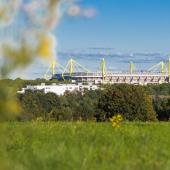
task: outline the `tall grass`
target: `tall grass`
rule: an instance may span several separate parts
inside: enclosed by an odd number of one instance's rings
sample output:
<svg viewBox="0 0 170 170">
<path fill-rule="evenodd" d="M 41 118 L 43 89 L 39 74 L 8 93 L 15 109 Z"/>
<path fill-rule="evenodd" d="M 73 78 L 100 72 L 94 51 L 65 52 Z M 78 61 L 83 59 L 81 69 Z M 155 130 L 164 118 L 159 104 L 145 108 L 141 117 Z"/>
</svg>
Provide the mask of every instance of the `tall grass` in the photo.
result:
<svg viewBox="0 0 170 170">
<path fill-rule="evenodd" d="M 170 169 L 170 123 L 128 123 L 122 124 L 120 128 L 113 128 L 110 123 L 83 123 L 79 122 L 75 123 L 35 122 L 31 123 L 9 123 L 1 124 L 0 127 L 5 133 L 5 142 L 1 146 L 1 150 L 3 154 L 2 160 L 6 162 L 4 168 L 13 170 L 17 169 L 26 170 L 42 170 L 46 169 L 51 170 L 63 170 L 67 169 L 88 170 L 94 169 L 95 170 L 115 170 L 119 169 L 126 170 L 140 169 L 151 170 L 166 170 Z"/>
</svg>

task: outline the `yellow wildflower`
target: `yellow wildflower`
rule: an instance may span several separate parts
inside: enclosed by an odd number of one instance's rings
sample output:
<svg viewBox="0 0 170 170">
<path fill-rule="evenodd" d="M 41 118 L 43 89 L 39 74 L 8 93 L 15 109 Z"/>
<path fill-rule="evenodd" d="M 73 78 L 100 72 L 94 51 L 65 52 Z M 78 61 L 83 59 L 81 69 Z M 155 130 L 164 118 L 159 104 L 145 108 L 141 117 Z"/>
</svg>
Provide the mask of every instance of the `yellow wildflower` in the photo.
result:
<svg viewBox="0 0 170 170">
<path fill-rule="evenodd" d="M 120 127 L 120 123 L 123 121 L 123 117 L 119 114 L 115 116 L 113 116 L 113 117 L 109 119 L 112 124 L 113 127 Z"/>
</svg>

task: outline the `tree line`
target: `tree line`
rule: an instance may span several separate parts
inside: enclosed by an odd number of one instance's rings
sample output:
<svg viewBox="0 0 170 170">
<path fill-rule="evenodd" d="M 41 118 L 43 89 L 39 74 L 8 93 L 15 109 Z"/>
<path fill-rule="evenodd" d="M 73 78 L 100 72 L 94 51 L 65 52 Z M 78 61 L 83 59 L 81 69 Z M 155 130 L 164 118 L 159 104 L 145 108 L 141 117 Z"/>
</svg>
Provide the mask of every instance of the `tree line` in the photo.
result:
<svg viewBox="0 0 170 170">
<path fill-rule="evenodd" d="M 109 118 L 117 114 L 121 114 L 126 119 L 130 121 L 146 121 L 161 120 L 166 121 L 170 119 L 170 84 L 155 85 L 141 86 L 122 84 L 124 85 L 108 85 L 103 88 L 104 90 L 89 91 L 85 91 L 83 95 L 78 91 L 70 92 L 72 93 L 67 92 L 62 96 L 57 96 L 56 94 L 52 93 L 45 94 L 41 91 L 31 92 L 33 91 L 28 91 L 24 94 L 17 94 L 17 99 L 20 104 L 22 109 L 20 115 L 16 118 L 19 120 L 30 120 L 40 118 L 44 120 L 57 120 L 55 121 L 64 120 L 68 121 L 73 120 L 82 120 L 86 121 L 88 120 L 105 121 Z M 30 84 L 34 85 L 42 83 L 50 84 L 53 83 L 62 83 L 55 80 L 51 81 L 47 81 L 42 79 L 32 80 L 25 80 L 17 79 L 15 80 L 8 79 L 4 80 L 0 80 L 0 82 L 10 87 L 16 86 L 16 90 L 20 90 L 20 88 Z"/>
<path fill-rule="evenodd" d="M 104 90 L 86 91 L 82 94 L 81 92 L 76 91 L 70 92 L 66 92 L 63 96 L 59 96 L 53 93 L 44 94 L 43 91 L 37 91 L 33 92 L 28 90 L 25 94 L 18 94 L 18 99 L 22 107 L 22 114 L 17 118 L 20 120 L 30 120 L 40 118 L 43 120 L 68 121 L 74 121 L 81 120 L 86 121 L 88 120 L 105 121 L 117 114 L 121 114 L 126 120 L 133 121 L 155 121 L 159 118 L 157 113 L 153 106 L 154 106 L 152 96 L 141 86 L 127 85 L 111 85 L 104 88 Z"/>
</svg>

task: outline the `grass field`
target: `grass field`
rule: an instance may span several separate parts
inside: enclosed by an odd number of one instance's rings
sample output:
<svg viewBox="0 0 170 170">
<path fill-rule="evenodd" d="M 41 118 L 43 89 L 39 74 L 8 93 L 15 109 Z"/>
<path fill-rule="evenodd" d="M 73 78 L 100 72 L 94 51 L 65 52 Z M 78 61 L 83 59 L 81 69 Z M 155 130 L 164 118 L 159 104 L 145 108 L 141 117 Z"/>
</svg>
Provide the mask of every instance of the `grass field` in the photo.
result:
<svg viewBox="0 0 170 170">
<path fill-rule="evenodd" d="M 46 123 L 36 122 L 30 123 L 6 123 L 0 125 L 1 133 L 0 151 L 3 153 L 0 157 L 0 165 L 1 169 L 22 170 L 45 170 L 43 169 L 52 170 L 66 170 L 64 169 L 73 170 L 75 169 L 80 170 L 115 170 L 119 169 L 126 170 L 136 170 L 140 169 L 149 170 L 170 170 L 170 123 L 128 123 L 122 124 L 120 128 L 113 128 L 110 123 L 62 123 L 48 122 Z"/>
</svg>

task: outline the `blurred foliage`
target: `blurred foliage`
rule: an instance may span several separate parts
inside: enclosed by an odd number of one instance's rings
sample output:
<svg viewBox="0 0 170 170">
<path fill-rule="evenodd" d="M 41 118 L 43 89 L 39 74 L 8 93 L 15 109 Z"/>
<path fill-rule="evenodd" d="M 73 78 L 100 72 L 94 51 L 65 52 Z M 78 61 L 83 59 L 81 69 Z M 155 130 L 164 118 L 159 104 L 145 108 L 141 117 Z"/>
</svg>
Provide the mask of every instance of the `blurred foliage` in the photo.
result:
<svg viewBox="0 0 170 170">
<path fill-rule="evenodd" d="M 30 20 L 30 28 L 28 28 L 27 34 L 24 33 L 24 29 L 20 28 L 21 32 L 18 35 L 18 39 L 13 39 L 13 34 L 8 34 L 12 36 L 7 38 L 1 41 L 0 46 L 0 53 L 2 60 L 0 67 L 0 78 L 2 79 L 6 78 L 14 71 L 19 68 L 23 68 L 33 61 L 35 57 L 42 57 L 48 59 L 50 57 L 54 57 L 56 50 L 55 38 L 51 32 L 52 30 L 51 25 L 54 29 L 59 19 L 58 13 L 55 11 L 60 9 L 58 7 L 60 0 L 50 0 L 46 2 L 46 6 L 43 6 L 40 1 L 36 3 L 41 3 L 35 11 L 40 8 L 46 8 L 47 12 L 43 15 L 43 20 L 40 20 L 40 23 L 34 23 L 32 18 Z M 0 88 L 0 120 L 7 120 L 13 113 L 15 116 L 15 112 L 19 112 L 19 107 L 18 103 L 15 98 L 16 94 L 16 86 L 9 86 L 7 81 L 1 81 Z M 17 19 L 14 14 L 16 14 L 20 10 L 20 5 L 34 5 L 34 2 L 30 1 L 29 4 L 24 2 L 22 3 L 18 0 L 10 0 L 7 2 L 4 1 L 0 2 L 0 25 L 1 23 L 1 21 L 8 22 L 8 18 L 5 17 L 9 15 L 10 12 L 10 16 L 13 20 L 13 22 L 8 24 L 11 30 L 12 28 L 12 24 L 16 22 L 17 25 Z M 30 10 L 24 12 L 30 16 L 28 17 L 32 17 L 34 16 L 29 15 Z M 41 18 L 42 16 L 37 14 L 35 17 Z M 7 25 L 1 25 L 2 26 L 4 30 Z M 28 6 L 23 6 L 23 10 Z"/>
<path fill-rule="evenodd" d="M 58 8 L 58 4 L 59 0 L 51 0 L 47 1 L 48 6 L 46 7 L 48 12 L 46 14 L 42 19 L 46 18 L 46 22 L 32 22 L 34 18 L 30 18 L 29 29 L 28 27 L 26 32 L 25 28 L 28 26 L 25 19 L 22 24 L 23 28 L 19 28 L 18 20 L 22 18 L 17 18 L 16 13 L 22 11 L 22 15 L 27 14 L 23 12 L 26 6 L 24 6 L 26 1 L 14 0 L 2 0 L 0 3 L 0 30 L 2 34 L 9 30 L 8 34 L 3 35 L 5 38 L 0 39 L 0 57 L 1 61 L 0 66 L 0 79 L 8 78 L 11 73 L 19 68 L 23 68 L 30 64 L 35 57 L 42 57 L 48 59 L 48 57 L 54 57 L 52 55 L 55 50 L 55 46 L 52 46 L 53 44 L 50 39 L 40 38 L 46 35 L 41 34 L 41 36 L 37 41 L 37 36 L 34 32 L 43 32 L 40 30 L 45 30 L 47 34 L 51 34 L 51 29 L 50 22 L 54 29 L 59 18 L 53 10 Z M 6 170 L 7 169 L 22 169 L 24 168 L 19 166 L 15 168 L 8 163 L 8 158 L 7 151 L 9 143 L 7 136 L 10 135 L 8 129 L 4 128 L 3 127 L 5 121 L 11 121 L 16 119 L 22 111 L 20 105 L 16 96 L 17 89 L 22 83 L 17 79 L 18 84 L 11 83 L 7 80 L 0 80 L 0 126 L 1 124 L 0 133 L 0 169 Z M 29 1 L 29 5 L 33 5 L 34 1 Z M 31 129 L 27 129 L 27 133 L 32 133 Z M 36 2 L 40 4 L 43 1 L 40 0 Z M 17 30 L 14 29 L 16 25 L 18 25 Z M 42 4 L 37 6 L 42 8 Z M 33 29 L 35 28 L 40 28 L 37 30 Z M 54 12 L 51 15 L 51 10 Z M 12 34 L 17 34 L 17 39 L 16 36 Z M 21 4 L 23 5 L 21 10 Z M 37 15 L 33 16 L 37 18 Z M 31 17 L 31 15 L 28 16 Z M 37 42 L 31 42 L 36 41 Z"/>
<path fill-rule="evenodd" d="M 1 83 L 0 86 L 0 121 L 7 120 L 15 120 L 17 115 L 19 114 L 20 110 L 20 108 L 17 101 L 16 96 L 16 90 L 15 92 L 16 88 L 14 87 L 3 87 L 7 84 L 3 83 Z"/>
<path fill-rule="evenodd" d="M 18 48 L 13 48 L 9 45 L 7 44 L 2 47 L 3 49 L 3 53 L 5 57 L 3 57 L 3 64 L 1 68 L 0 76 L 4 78 L 5 77 L 6 77 L 14 70 L 19 67 L 23 67 L 27 65 L 32 61 L 34 54 L 33 50 L 30 49 L 28 45 L 27 46 L 25 42 L 22 42 L 22 45 Z"/>
<path fill-rule="evenodd" d="M 19 3 L 19 0 L 1 0 L 0 3 L 0 27 L 2 23 L 3 26 L 5 26 L 11 23 L 13 19 L 16 14 L 17 10 L 17 3 Z"/>
<path fill-rule="evenodd" d="M 26 66 L 27 64 L 31 62 L 33 55 L 32 57 L 32 52 L 23 42 L 22 45 L 20 48 L 16 49 L 9 47 L 11 46 L 5 45 L 3 46 L 4 56 L 6 57 L 3 57 L 3 63 L 1 67 L 0 68 L 0 76 L 1 78 L 5 78 L 8 77 L 11 72 L 18 68 Z M 17 84 L 14 84 L 11 86 L 8 85 L 8 81 L 3 81 L 3 79 L 0 83 L 0 120 L 9 120 L 12 118 L 13 120 L 14 115 L 20 111 L 18 103 L 16 97 L 16 92 L 17 88 L 15 85 Z"/>
</svg>

